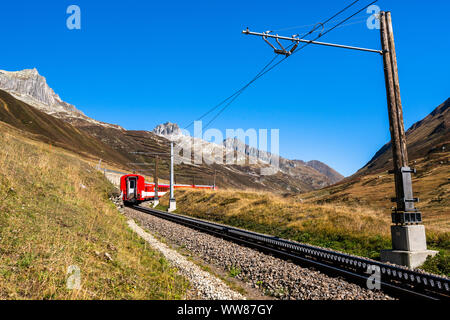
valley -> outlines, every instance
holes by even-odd
[[[234,156],[245,158],[246,164],[179,164],[175,166],[175,183],[212,184],[215,179],[219,191],[198,191],[178,190],[175,194],[179,212],[205,219],[353,254],[379,259],[379,250],[390,247],[390,198],[394,196],[394,186],[393,175],[386,173],[391,166],[392,157],[389,143],[382,147],[366,165],[353,175],[345,178],[327,165],[317,160],[307,162],[280,158],[280,169],[275,175],[261,176],[261,168],[271,166],[270,155],[265,154],[266,161],[250,164],[250,157],[259,156],[259,151],[236,139],[232,141]],[[191,137],[183,135],[177,125],[169,122],[158,126],[152,131],[134,131],[88,118],[74,107],[57,100],[58,108],[67,107],[57,112],[51,111],[51,99],[33,95],[24,98],[20,94],[0,90],[0,120],[4,131],[11,135],[32,140],[34,145],[48,145],[50,152],[63,152],[66,156],[82,159],[87,166],[95,167],[101,159],[102,166],[124,172],[136,172],[144,175],[150,180],[153,176],[154,156],[144,154],[161,153],[159,177],[161,181],[169,181],[169,165],[168,156],[163,155],[169,148],[169,140],[175,137],[179,143],[192,143]],[[450,174],[449,152],[450,148],[449,117],[450,100],[446,100],[424,119],[413,125],[407,132],[408,150],[412,167],[416,168],[417,172],[413,179],[415,193],[421,198],[418,208],[422,211],[427,232],[427,241],[430,247],[440,251],[439,255],[425,264],[424,269],[449,276],[450,228],[449,178]],[[49,92],[53,92],[36,70],[32,78]],[[202,148],[206,150],[218,146],[201,140]],[[166,196],[161,199],[160,208],[165,209],[169,202]],[[28,71],[22,79],[30,87]],[[223,147],[224,156],[229,150]],[[3,81],[3,89],[8,88]]]

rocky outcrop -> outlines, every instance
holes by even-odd
[[[178,125],[174,123],[166,122],[166,123],[158,125],[158,126],[154,128],[152,132],[157,135],[165,137],[170,140],[173,138],[177,138],[181,136],[182,132]]]
[[[73,124],[76,123],[80,125],[84,123],[100,125],[110,127],[120,128],[119,126],[108,124],[92,119],[88,117],[74,106],[63,101],[48,85],[45,77],[41,76],[35,67],[34,69],[27,69],[13,72],[0,70],[0,89],[4,90],[12,95],[16,98],[48,114]]]
[[[71,114],[71,116],[82,117],[86,117],[83,113],[75,108],[74,106],[64,102],[61,99],[47,84],[46,79],[40,75],[36,69],[26,69],[24,70],[15,72],[11,72],[0,70],[0,88],[12,94],[21,100],[28,100],[23,102],[25,102],[34,106],[51,115],[61,113]]]

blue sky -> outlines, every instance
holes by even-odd
[[[277,30],[281,36],[308,31],[311,27],[290,27],[310,25],[323,20],[348,4],[351,0],[284,1],[215,1],[87,1],[83,0],[61,1],[17,1],[2,1],[0,8],[0,26],[3,48],[0,52],[0,69],[11,71],[36,67],[61,97],[95,119],[120,125],[128,129],[151,130],[158,124],[169,121],[185,125],[229,95],[252,78],[274,54],[260,38],[241,35],[241,31],[246,27],[256,31]],[[233,103],[212,126],[225,132],[225,128],[280,128],[280,155],[293,159],[321,160],[345,175],[350,175],[365,164],[381,146],[389,140],[388,122],[382,62],[380,55],[330,48],[309,46],[260,79]],[[381,10],[392,11],[406,128],[421,119],[449,97],[450,49],[448,18],[450,2],[443,0],[428,1],[410,0],[379,0]],[[362,13],[351,20],[352,24],[337,29],[320,40],[379,49],[379,30],[368,30],[364,21],[368,14]],[[66,9],[71,3],[81,7],[81,30],[68,30],[66,26]],[[360,5],[371,2],[362,0]]]

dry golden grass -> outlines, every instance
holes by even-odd
[[[69,152],[21,137],[19,131],[0,123],[0,298],[5,299],[175,299],[183,297],[188,284],[183,278],[179,277],[160,254],[152,250],[126,226],[126,220],[107,198],[114,188],[89,164]],[[68,278],[67,271],[70,265],[77,265],[81,271],[81,290],[67,290],[66,283]]]
[[[336,249],[355,254],[377,258],[381,249],[390,248],[390,230],[391,220],[389,208],[383,208],[356,201],[351,202],[337,201],[331,201],[313,202],[310,193],[303,200],[304,195],[293,196],[289,194],[285,196],[262,192],[227,190],[212,191],[208,190],[176,190],[176,195],[178,212],[231,225],[317,245]],[[426,219],[427,233],[429,242],[432,246],[445,250],[449,249],[448,217],[444,217],[445,223],[439,224],[434,220]],[[163,197],[161,202],[163,206],[168,205],[168,197]]]
[[[416,160],[416,164],[414,166],[417,170],[417,174],[413,176],[413,186],[414,194],[420,198],[420,202],[415,205],[422,212],[424,223],[428,230],[432,233],[446,233],[450,232],[450,169],[449,152],[438,152]],[[361,207],[376,211],[379,216],[390,218],[390,207],[395,205],[389,200],[395,196],[393,175],[386,173],[380,173],[360,177],[347,182],[319,190],[304,194],[297,195],[293,198],[312,204],[326,204],[341,205],[350,209],[357,207]]]
[[[313,231],[338,231],[354,233],[379,234],[387,235],[389,231],[389,222],[387,217],[382,218],[386,226],[381,223],[376,223],[378,211],[361,207],[349,208],[343,205],[324,204],[320,205],[308,203],[303,203],[293,198],[287,198],[272,193],[245,191],[221,190],[217,191],[203,190],[177,190],[177,205],[180,212],[202,212],[206,215],[220,216],[224,218],[239,218],[243,220],[250,220],[260,223],[271,225],[283,225],[304,231],[314,229]],[[166,204],[167,200],[165,196],[161,204]]]

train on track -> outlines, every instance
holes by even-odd
[[[156,193],[156,188],[154,183],[145,182],[145,178],[143,176],[135,174],[129,174],[121,177],[120,182],[120,186],[121,196],[125,204],[138,204],[142,202],[147,201],[154,200]],[[217,190],[216,186],[210,185],[200,185],[178,184],[174,184],[174,189],[204,189]],[[160,197],[164,195],[170,191],[170,184],[158,184],[157,196]]]

